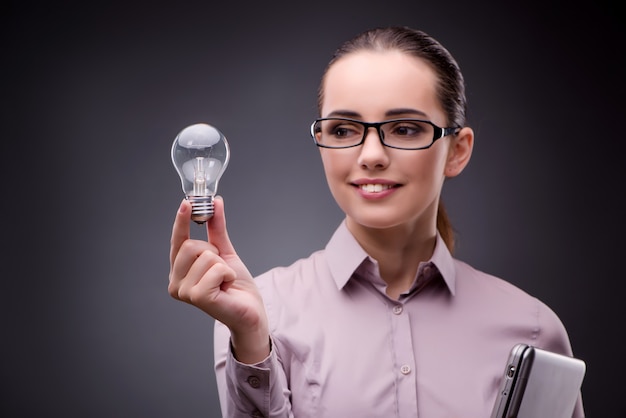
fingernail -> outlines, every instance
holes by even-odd
[[[184,214],[186,211],[186,206],[184,201],[182,201],[179,207],[178,212],[182,214]]]

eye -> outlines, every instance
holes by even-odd
[[[429,125],[422,122],[414,121],[402,121],[392,123],[389,130],[390,134],[397,137],[413,137],[420,136],[428,132],[428,127]]]
[[[362,129],[359,125],[348,123],[344,121],[338,121],[332,122],[328,126],[328,134],[333,136],[337,138],[350,138],[361,135]]]

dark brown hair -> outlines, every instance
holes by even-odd
[[[318,90],[318,110],[321,111],[324,94],[324,80],[329,68],[338,60],[344,56],[351,53],[364,50],[379,51],[396,50],[421,59],[430,65],[437,77],[438,83],[436,89],[439,101],[447,118],[447,126],[465,127],[466,121],[466,115],[467,105],[464,79],[456,61],[446,48],[441,45],[438,41],[422,31],[404,27],[385,27],[372,29],[362,33],[344,43],[335,51],[324,72],[324,76]],[[437,228],[444,241],[451,252],[454,250],[454,232],[442,202],[440,201],[438,206],[437,219]]]

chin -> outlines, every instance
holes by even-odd
[[[363,214],[359,214],[355,216],[347,215],[349,222],[356,226],[365,228],[374,229],[380,229],[380,230],[392,228],[408,222],[408,221],[404,219],[400,219],[395,216],[392,216],[388,213],[380,213],[380,214],[365,216]]]

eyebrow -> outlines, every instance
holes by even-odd
[[[408,108],[399,108],[395,109],[390,109],[385,112],[385,117],[394,117],[408,114],[417,116],[428,117],[428,115],[422,111],[416,109]],[[349,110],[336,110],[329,113],[326,117],[342,117],[358,119],[362,118],[361,114],[357,112]]]

